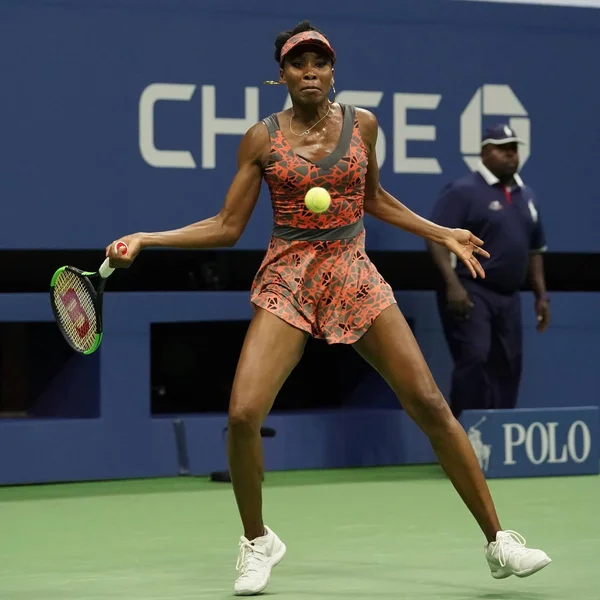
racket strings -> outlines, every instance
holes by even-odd
[[[61,328],[70,340],[79,350],[84,351],[91,349],[94,345],[97,332],[97,324],[94,300],[88,288],[80,276],[66,269],[58,276],[53,290],[54,302],[59,318]]]

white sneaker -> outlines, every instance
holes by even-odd
[[[521,578],[530,576],[548,565],[551,561],[550,557],[540,549],[530,549],[525,546],[526,540],[519,534],[513,531],[508,530],[496,532],[496,541],[487,544],[484,548],[486,557],[493,577],[497,579],[502,579],[514,575]]]
[[[239,551],[236,569],[240,574],[234,585],[235,595],[243,595],[247,596],[260,594],[268,585],[272,568],[280,562],[286,553],[286,546],[275,533],[265,526],[266,534],[251,541],[242,536],[239,543]]]

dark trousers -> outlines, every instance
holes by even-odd
[[[445,292],[437,293],[438,306],[445,335],[454,363],[449,401],[454,415],[458,418],[464,409],[503,409],[512,408],[516,405],[522,370],[522,326],[520,294],[504,295],[488,289],[477,283],[468,281],[463,283],[474,305],[467,319],[457,319],[448,311]]]

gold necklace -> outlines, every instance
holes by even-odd
[[[290,115],[289,126],[291,132],[295,135],[301,137],[307,135],[311,130],[328,116],[331,110],[331,104],[330,106],[329,104],[327,113],[320,119],[314,124],[303,132],[298,134],[299,133],[294,132],[292,128],[292,119],[294,115],[292,109],[292,114]]]

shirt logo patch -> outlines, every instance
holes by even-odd
[[[491,210],[496,211],[502,210],[503,208],[503,206],[499,201],[495,200],[490,203],[488,208]]]
[[[537,223],[538,219],[538,213],[532,201],[530,199],[528,202],[528,206],[532,219],[534,223]]]

